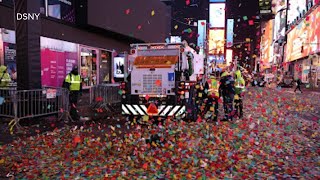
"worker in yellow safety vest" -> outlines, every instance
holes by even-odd
[[[236,113],[240,119],[241,118],[243,117],[243,103],[242,99],[243,97],[243,93],[245,90],[245,82],[244,78],[243,78],[240,70],[236,70],[238,71],[235,71],[235,94],[234,101],[235,105]]]
[[[3,65],[1,65],[0,68],[0,88],[4,88],[9,86],[9,84],[11,81],[11,79],[9,73],[7,73],[7,67]]]
[[[72,119],[77,121],[78,119],[79,121],[80,117],[78,114],[77,109],[77,104],[79,96],[80,95],[81,97],[82,93],[82,80],[80,75],[79,74],[78,68],[79,67],[75,66],[70,73],[66,76],[64,84],[64,87],[68,89],[70,93],[69,96],[69,100],[71,108],[70,109],[70,115]]]
[[[208,100],[205,107],[207,114],[209,111],[211,115],[212,113],[211,118],[215,121],[216,121],[218,117],[218,112],[219,90],[219,83],[214,76],[211,76],[209,80],[210,82],[210,87],[208,95]]]

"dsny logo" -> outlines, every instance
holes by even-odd
[[[30,20],[39,20],[40,16],[40,13],[17,13],[16,15],[17,21],[21,21],[21,20],[25,21]]]

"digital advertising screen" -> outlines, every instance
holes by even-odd
[[[209,0],[210,3],[223,3],[221,2],[225,3],[227,1],[225,0]]]
[[[214,30],[209,30],[209,54],[224,54],[224,48],[225,30],[221,30],[213,29]]]
[[[171,36],[170,38],[170,42],[173,43],[181,43],[182,41],[181,36]]]
[[[272,12],[272,0],[259,0],[259,6],[260,14],[271,14]]]
[[[286,11],[282,11],[278,12],[275,16],[274,31],[274,38],[273,36],[274,40],[276,40],[283,39],[285,36],[286,19]]]
[[[304,10],[306,13],[307,5],[305,0],[290,0],[288,12],[288,21],[287,19],[288,24],[292,23],[296,18],[300,16],[300,12],[302,14]]]
[[[75,9],[74,0],[48,0],[48,16],[63,20],[71,23],[75,23]]]
[[[234,19],[228,19],[227,22],[227,42],[226,46],[229,47],[231,47],[233,44],[233,39],[234,29],[233,31],[234,25]]]
[[[274,21],[270,20],[264,24],[263,25],[264,31],[265,29],[263,36],[262,34],[261,47],[261,57],[260,57],[262,64],[262,66],[260,66],[264,69],[269,67],[267,66],[272,59],[272,49],[273,33],[273,25]]]
[[[209,18],[210,28],[224,28],[225,26],[225,3],[211,3],[209,6]]]
[[[276,14],[283,9],[284,9],[286,8],[287,0],[273,0],[272,5],[273,3],[272,7],[273,13]]]
[[[203,47],[204,45],[204,44],[206,37],[207,32],[206,29],[206,20],[198,20],[198,36],[199,34],[197,41],[197,46],[199,47]]]
[[[233,50],[231,49],[227,49],[226,52],[226,62],[227,66],[231,65],[232,60],[233,56]]]
[[[122,57],[114,57],[114,69],[113,67],[114,73],[114,77],[117,78],[124,78],[124,59],[126,58]]]
[[[319,7],[315,10],[310,14],[309,14],[305,20],[300,22],[297,26],[288,33],[287,48],[286,55],[287,53],[286,60],[288,62],[293,61],[309,55],[315,53],[320,52],[319,37],[320,39],[320,26],[318,22],[320,21],[320,9]]]

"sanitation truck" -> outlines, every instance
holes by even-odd
[[[195,51],[185,43],[153,43],[149,44],[132,44],[129,56],[128,57],[128,77],[126,82],[122,82],[120,86],[122,90],[122,115],[134,116],[171,117],[187,118],[193,116],[192,109],[194,107],[192,98],[195,81],[190,81],[190,77],[194,79],[193,63]]]

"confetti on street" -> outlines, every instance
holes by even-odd
[[[252,88],[245,96],[245,119],[232,122],[207,122],[203,121],[190,123],[182,121],[168,121],[162,126],[147,127],[135,125],[133,126],[116,124],[111,126],[96,123],[78,128],[73,127],[57,129],[53,131],[24,139],[17,140],[10,144],[1,146],[0,151],[1,156],[0,163],[6,170],[11,172],[19,179],[77,179],[81,178],[100,179],[132,178],[143,179],[163,178],[172,179],[196,179],[201,178],[224,179],[264,179],[271,178],[280,179],[291,178],[316,179],[320,177],[319,160],[319,118],[305,119],[300,115],[315,111],[319,106],[319,95],[311,93],[307,95],[295,94],[277,90]]]

